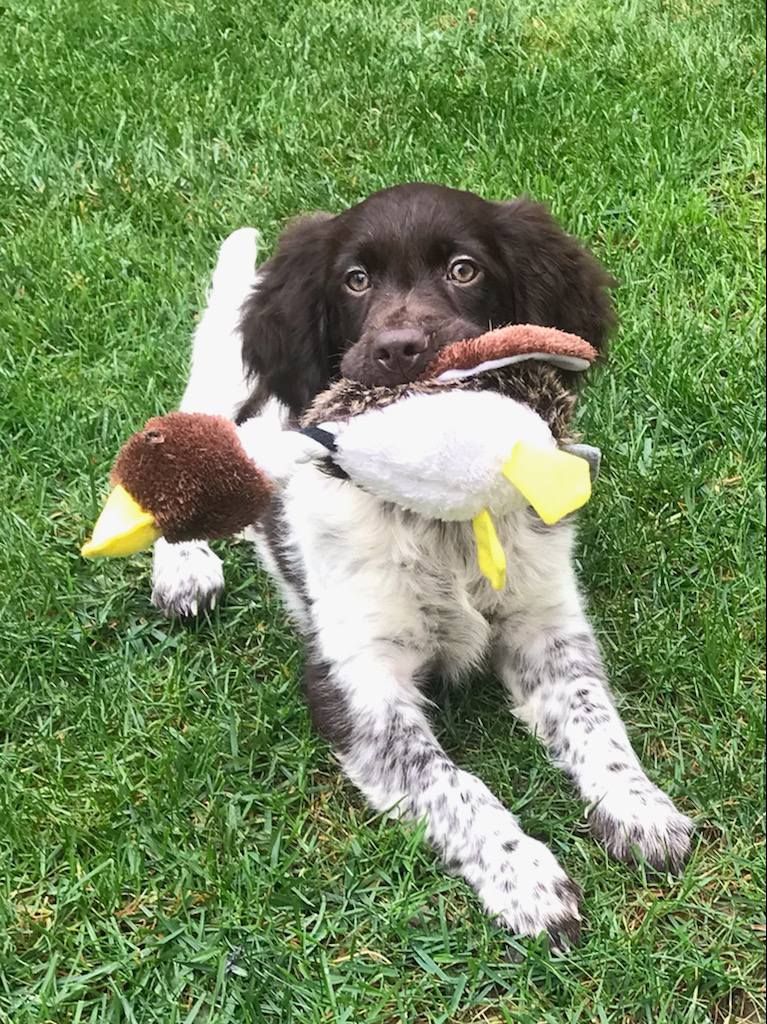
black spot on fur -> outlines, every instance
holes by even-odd
[[[565,951],[579,942],[581,931],[580,919],[573,913],[565,913],[547,926],[547,930],[552,947],[559,951]],[[554,893],[560,901],[570,904],[574,904],[576,908],[581,904],[581,891],[577,884],[569,878],[565,880],[558,880],[554,885]]]
[[[330,664],[321,660],[315,660],[310,655],[304,670],[304,690],[313,723],[319,734],[329,742],[341,753],[348,752],[354,732],[354,726],[347,698],[343,690],[333,679]]]
[[[268,547],[281,576],[299,597],[303,604],[308,607],[309,601],[304,576],[297,564],[297,560],[291,557],[292,541],[281,498],[276,494],[272,499],[268,509],[262,516],[257,526],[258,531]]]
[[[328,476],[340,480],[349,480],[348,474],[329,456],[320,460],[317,464],[322,472]]]

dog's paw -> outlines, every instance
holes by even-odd
[[[588,816],[591,832],[605,847],[610,855],[619,860],[631,864],[644,863],[656,870],[680,874],[690,854],[692,837],[695,827],[693,821],[678,811],[670,799],[662,790],[645,779],[644,784],[633,782],[627,787],[611,791],[591,809]]]
[[[485,849],[483,879],[477,888],[484,905],[497,924],[520,936],[534,937],[547,934],[552,951],[563,953],[578,942],[580,935],[580,889],[566,874],[548,848],[542,843],[528,836],[517,833],[500,844],[493,856]]]
[[[192,617],[214,608],[223,590],[224,578],[222,562],[205,542],[194,542],[171,544],[160,538],[155,544],[152,577],[152,593],[151,598],[153,605],[168,617]]]

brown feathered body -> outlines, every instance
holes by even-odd
[[[371,387],[343,378],[317,397],[302,419],[302,426],[307,427],[335,421],[343,421],[371,409],[387,406],[409,395],[433,393],[447,389],[478,390],[495,391],[533,408],[548,425],[554,437],[561,443],[572,442],[571,422],[576,402],[576,374],[542,362],[530,360],[483,372],[477,375],[446,381],[427,379],[390,387],[379,386]]]
[[[589,367],[599,357],[596,349],[579,337],[554,328],[528,324],[513,324],[491,330],[478,337],[456,342],[440,350],[418,380],[394,386],[369,386],[345,377],[318,396],[303,417],[302,426],[307,427],[335,421],[343,421],[371,409],[384,407],[410,395],[432,393],[446,389],[495,391],[530,407],[546,422],[556,440],[562,443],[572,442],[570,425],[575,406],[579,372]],[[471,373],[471,369],[505,358],[516,360],[502,366]],[[450,370],[469,371],[466,375],[441,380],[439,376]]]

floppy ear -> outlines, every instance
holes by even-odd
[[[516,321],[554,327],[576,334],[602,351],[616,320],[609,290],[615,286],[615,281],[577,240],[563,231],[545,206],[525,197],[513,201],[496,204],[497,230],[504,249],[503,257],[510,269]]]
[[[243,361],[248,371],[256,380],[256,389],[240,409],[237,419],[239,423],[255,414],[269,396],[275,396],[289,408],[293,416],[298,416],[315,396],[328,385],[331,373],[325,289],[331,214],[317,213],[294,220],[281,235],[274,255],[260,270],[258,281],[243,306],[240,327],[243,337]]]

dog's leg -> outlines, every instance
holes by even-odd
[[[242,228],[229,235],[220,248],[209,291],[207,304],[193,337],[190,375],[180,406],[181,411],[211,413],[233,418],[250,391],[241,356],[242,341],[238,326],[241,305],[256,280],[257,231],[250,228]],[[192,616],[214,606],[224,586],[223,563],[205,542],[170,544],[161,538],[155,545],[152,578],[152,603],[170,616]]]
[[[611,698],[598,646],[585,614],[569,557],[560,568],[529,573],[523,593],[499,624],[495,650],[497,668],[513,700],[515,714],[538,736],[554,760],[568,773],[588,805],[591,830],[603,843],[611,855],[630,863],[638,856],[654,868],[680,870],[689,854],[693,822],[677,811],[669,797],[648,778],[630,744],[625,728]]]
[[[316,659],[309,662],[304,683],[316,728],[333,744],[346,773],[376,809],[425,823],[426,837],[451,871],[461,875],[476,891],[492,918],[518,935],[549,934],[552,944],[561,949],[577,939],[579,929],[578,888],[567,876],[547,847],[524,833],[515,818],[477,777],[456,767],[438,743],[421,708],[421,702],[413,677],[396,665],[387,668],[380,658],[359,656],[333,666]]]

